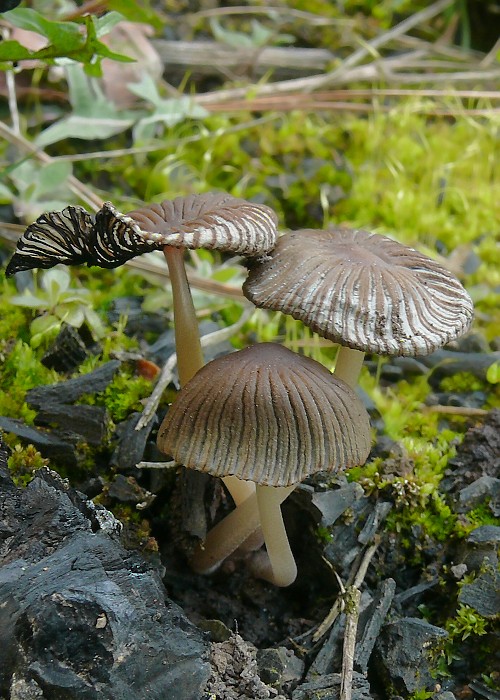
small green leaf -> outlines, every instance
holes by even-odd
[[[36,348],[40,343],[44,335],[57,333],[61,326],[61,321],[55,316],[51,314],[45,314],[34,319],[30,325],[30,330],[32,334],[31,345]]]
[[[74,45],[75,41],[79,41],[82,45],[84,42],[84,37],[81,32],[79,25],[73,22],[55,21],[48,20],[38,12],[30,8],[18,8],[9,12],[4,15],[5,19],[13,25],[26,30],[35,32],[44,36],[53,44],[61,46],[66,43]]]
[[[66,269],[61,267],[62,268],[53,268],[48,270],[44,273],[41,281],[41,285],[47,292],[53,303],[57,303],[60,293],[65,291],[68,289],[70,282],[70,277],[69,273]]]
[[[100,17],[92,17],[95,28],[96,36],[99,37],[103,36],[107,34],[120,22],[126,19],[122,13],[114,11],[108,12]]]
[[[46,309],[50,307],[49,302],[45,299],[40,298],[34,295],[28,291],[26,291],[21,295],[15,295],[9,298],[9,302],[14,305],[28,308],[39,309]]]
[[[103,338],[106,332],[105,327],[97,313],[91,308],[85,308],[84,311],[85,320],[93,333],[97,339]]]
[[[0,42],[0,61],[14,62],[26,59],[30,59],[33,57],[33,53],[14,40],[7,41]],[[13,66],[7,65],[2,67],[2,69],[11,69]]]
[[[490,365],[486,373],[486,380],[491,384],[495,384],[500,383],[500,362],[496,361]]]
[[[55,310],[56,315],[63,321],[68,324],[76,328],[80,328],[83,323],[85,318],[83,309],[80,306],[72,308],[68,308],[63,306],[58,306]]]

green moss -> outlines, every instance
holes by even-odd
[[[8,466],[13,480],[16,485],[20,487],[26,486],[31,480],[34,471],[48,465],[49,461],[41,456],[41,455],[31,443],[23,447],[18,442],[18,438],[14,436],[10,437],[7,433],[5,437],[6,441],[12,448],[12,452],[8,460]]]
[[[440,389],[445,392],[460,392],[465,393],[475,391],[484,391],[489,389],[488,383],[479,379],[472,374],[467,372],[459,372],[451,376],[443,378],[440,383]]]
[[[122,421],[133,411],[142,411],[143,406],[142,400],[148,398],[151,393],[152,388],[151,381],[139,376],[135,376],[131,368],[126,367],[122,367],[113,380],[104,391],[94,395],[87,395],[81,398],[79,402],[94,405],[105,406],[110,415],[111,419],[115,423]]]
[[[475,508],[467,512],[459,524],[461,529],[463,529],[465,535],[467,534],[476,528],[486,525],[500,526],[500,518],[494,516],[489,506],[488,502],[484,502]]]
[[[57,381],[58,375],[54,370],[50,370],[43,366],[39,360],[35,350],[22,340],[18,340],[13,346],[3,342],[1,353],[4,359],[0,375],[0,415],[9,416],[22,419],[30,425],[36,415],[33,410],[29,409],[25,402],[25,395],[28,390],[40,385],[53,383]]]

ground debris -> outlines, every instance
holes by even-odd
[[[212,669],[211,675],[207,684],[205,700],[242,700],[246,698],[253,700],[264,700],[268,698],[275,700],[285,700],[284,695],[279,695],[277,690],[263,683],[258,674],[258,668],[256,659],[257,651],[256,647],[245,641],[238,633],[232,633],[230,638],[226,641],[211,644],[210,662]]]

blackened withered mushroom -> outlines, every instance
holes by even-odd
[[[336,228],[331,230],[308,230],[292,231],[280,237],[274,250],[263,260],[251,261],[249,275],[243,287],[244,294],[257,306],[283,312],[302,322],[323,337],[341,344],[334,373],[353,386],[357,380],[365,352],[393,355],[426,355],[467,331],[473,318],[473,305],[468,293],[453,275],[432,259],[387,237],[361,230]]]
[[[91,233],[95,223],[95,217],[79,206],[69,206],[61,211],[48,212],[41,215],[35,222],[28,226],[17,242],[16,249],[6,269],[6,275],[9,276],[21,271],[37,268],[50,268],[60,263],[68,265],[85,264],[91,257]]]
[[[276,585],[287,586],[296,578],[296,568],[282,520],[280,504],[300,481],[321,470],[335,471],[365,462],[370,449],[370,429],[368,415],[361,401],[346,383],[333,377],[323,365],[276,344],[264,342],[207,363],[181,390],[167,414],[159,431],[158,447],[180,464],[220,477],[233,475],[256,484],[256,495],[249,497],[210,533],[193,558],[193,567],[200,572],[210,572],[259,526],[259,517],[272,570],[269,577]]]

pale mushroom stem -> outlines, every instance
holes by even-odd
[[[184,248],[166,246],[162,249],[167,263],[172,289],[175,337],[178,373],[181,386],[186,384],[205,363],[201,346],[197,318],[184,263]],[[251,482],[244,482],[233,476],[223,480],[237,506],[256,490]]]
[[[344,381],[352,388],[356,387],[361,371],[365,354],[364,352],[344,346],[340,346],[337,356],[334,372],[334,376]]]
[[[260,571],[260,577],[265,578],[275,585],[285,587],[293,583],[297,575],[297,567],[290,546],[283,520],[281,509],[281,504],[294,489],[295,485],[284,487],[277,487],[265,486],[256,484],[256,494],[260,517],[260,521],[270,565],[270,571]]]
[[[222,563],[227,558],[251,538],[256,536],[256,531],[260,531],[260,513],[255,490],[251,495],[213,528],[207,535],[204,541],[196,547],[190,561],[191,568],[199,574],[212,574]],[[277,520],[281,519],[280,505],[296,486],[289,487],[276,488],[268,487],[274,492],[273,509],[276,515],[276,508],[279,514]],[[260,576],[269,580],[273,580],[265,576]]]
[[[169,274],[172,288],[175,336],[178,372],[181,386],[186,384],[204,364],[204,359],[201,347],[198,324],[183,258],[184,249],[170,246],[164,246],[163,250],[169,270]]]

